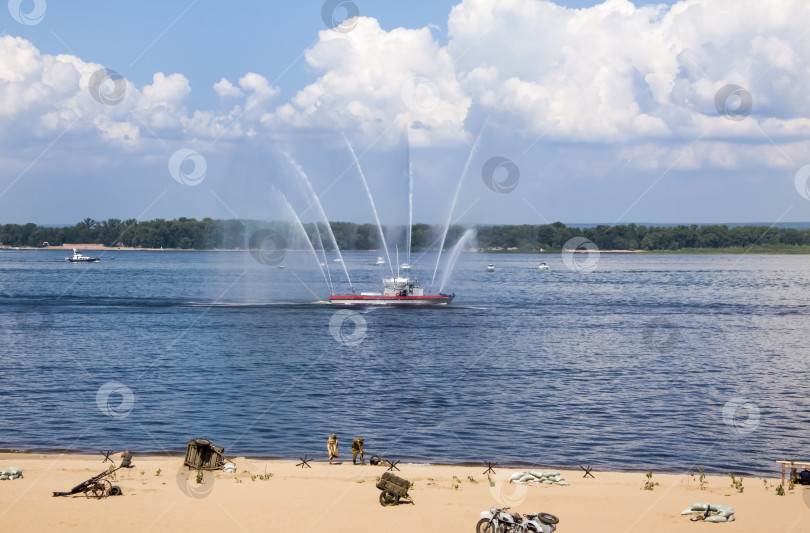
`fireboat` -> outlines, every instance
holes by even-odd
[[[349,305],[378,305],[417,306],[448,305],[453,301],[455,294],[447,294],[441,293],[437,295],[425,294],[417,279],[393,277],[383,278],[383,292],[363,292],[359,294],[343,295],[330,295],[330,304]]]

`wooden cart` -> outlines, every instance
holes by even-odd
[[[379,498],[381,505],[386,506],[399,504],[401,499],[406,499],[408,503],[413,503],[412,498],[407,494],[410,487],[410,482],[389,472],[384,472],[376,486],[381,492]]]

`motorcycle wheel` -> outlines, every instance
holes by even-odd
[[[476,526],[476,533],[496,533],[495,529],[489,519],[483,518],[479,520]]]
[[[558,523],[559,519],[555,516],[551,514],[547,513],[538,513],[538,518],[543,522],[547,524],[553,525]]]

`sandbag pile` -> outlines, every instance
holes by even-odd
[[[732,507],[722,504],[700,502],[696,502],[692,504],[691,508],[684,509],[681,514],[684,515],[695,513],[701,513],[705,514],[708,507],[709,515],[702,519],[707,522],[731,522],[735,520],[734,515],[735,511]]]
[[[11,480],[23,477],[21,469],[15,467],[10,467],[0,471],[0,480]]]
[[[510,482],[518,484],[552,484],[564,486],[569,484],[557,470],[540,471],[532,470],[534,471],[519,472],[510,476]]]

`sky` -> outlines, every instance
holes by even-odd
[[[8,9],[0,9],[0,223],[73,224],[82,219],[227,218],[320,220],[405,224],[409,220],[434,224],[655,223],[791,222],[810,221],[810,7],[805,0],[679,0],[652,5],[624,0],[591,1],[489,0],[422,1],[340,0],[289,2],[174,0],[128,2],[8,0]]]

